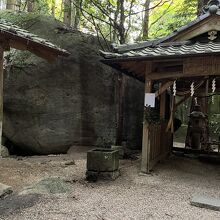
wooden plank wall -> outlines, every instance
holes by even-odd
[[[163,124],[151,124],[149,127],[149,133],[150,143],[151,145],[149,155],[150,153],[149,164],[149,171],[160,161],[166,158],[169,153],[170,153],[173,140],[172,139],[172,134],[170,131],[166,132],[166,128],[167,124],[165,123],[161,123]]]

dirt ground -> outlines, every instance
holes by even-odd
[[[85,150],[71,151],[69,155],[22,157],[4,159],[0,159],[0,182],[12,186],[14,190],[14,194],[0,201],[0,219],[11,220],[71,220],[75,219],[80,220],[123,220],[132,219],[136,220],[153,219],[202,219],[207,220],[220,219],[220,212],[194,207],[190,205],[190,199],[195,194],[200,194],[217,197],[220,197],[220,167],[216,165],[205,164],[191,158],[172,156],[167,160],[157,165],[151,175],[139,175],[140,160],[122,160],[120,163],[121,175],[116,181],[99,181],[95,183],[89,183],[85,181],[86,157]],[[56,176],[62,177],[70,182],[72,186],[71,192],[66,194],[40,195],[27,195],[21,196],[17,194],[26,186],[33,184],[46,177],[54,177]],[[75,160],[75,165],[66,165],[66,162],[73,160]]]

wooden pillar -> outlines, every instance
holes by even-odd
[[[205,112],[204,113],[208,115],[208,110],[209,100],[208,102],[209,98],[208,100],[209,90],[209,79],[207,79],[206,82],[205,97],[205,107],[204,108]]]
[[[162,93],[160,97],[160,119],[165,119],[166,111],[166,91]],[[162,88],[162,83],[161,86]]]
[[[124,130],[124,109],[125,95],[124,97],[125,91],[125,78],[123,74],[121,72],[118,76],[117,94],[117,121],[116,138],[116,145],[122,145]]]
[[[3,117],[3,60],[4,50],[1,46],[0,49],[0,147],[2,143],[2,133]]]
[[[149,168],[150,154],[150,145],[149,130],[149,126],[148,122],[144,119],[143,124],[143,130],[142,147],[142,153],[141,168],[141,172],[144,173],[148,173],[150,172]],[[145,80],[145,93],[150,93],[152,89],[152,81],[147,78],[148,73],[152,72],[151,71],[151,65],[149,64],[146,65]]]

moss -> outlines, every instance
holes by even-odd
[[[18,12],[16,12],[5,10],[1,11],[0,12],[0,17],[6,19],[6,20],[11,22],[16,25],[20,26],[22,28],[26,28],[29,24],[37,19],[40,15],[32,13]]]
[[[21,12],[15,12],[4,10],[0,12],[0,18],[4,19],[17,25],[24,29],[36,34],[40,37],[44,38],[61,47],[68,50],[71,50],[71,48],[76,46],[79,44],[84,44],[85,47],[88,47],[89,50],[94,49],[95,54],[99,48],[99,44],[96,36],[88,35],[75,30],[68,30],[65,25],[61,22],[50,16],[43,15],[41,14]]]
[[[15,12],[6,10],[4,11],[0,11],[0,18],[8,21],[14,24],[19,26],[24,29],[28,30],[28,31],[48,40],[57,45],[73,53],[77,50],[82,56],[86,56],[86,54],[92,54],[97,55],[99,47],[98,42],[95,36],[87,35],[80,32],[72,30],[68,30],[63,23],[57,20],[50,16],[46,16],[41,14],[21,12]],[[17,51],[11,50],[11,52],[7,54],[6,58],[10,66],[16,66],[23,67],[34,64],[44,61],[33,54],[26,51]],[[83,45],[83,50],[81,49]]]

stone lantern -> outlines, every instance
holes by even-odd
[[[189,116],[190,118],[190,131],[189,137],[190,135],[190,140],[191,144],[190,144],[193,149],[201,149],[201,144],[203,136],[204,130],[205,132],[206,121],[206,117],[202,111],[201,113],[201,109],[199,105],[195,105],[194,109],[195,110],[191,112]]]

